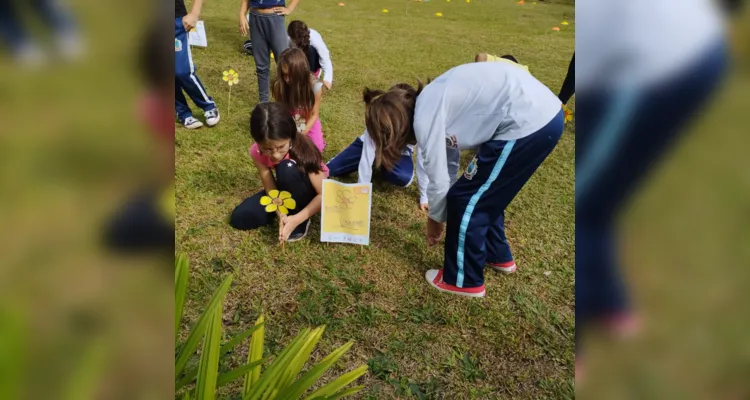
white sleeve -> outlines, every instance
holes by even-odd
[[[437,222],[445,222],[447,218],[447,195],[451,185],[451,180],[447,169],[446,132],[446,115],[444,110],[443,95],[429,97],[419,96],[415,113],[414,127],[420,150],[423,154],[425,170],[429,179],[427,187],[427,196],[430,209],[429,214],[430,218]]]
[[[375,157],[375,145],[366,129],[360,138],[363,143],[362,153],[360,159],[358,171],[358,183],[370,183],[372,178],[372,168]]]
[[[320,62],[323,73],[323,80],[328,82],[333,83],[333,68],[330,56],[330,53],[320,34],[316,31],[310,28],[310,45],[315,48],[320,58]]]
[[[417,180],[420,196],[420,204],[428,204],[427,187],[429,182],[429,178],[425,170],[424,161],[421,151],[417,148],[416,154],[417,164]]]

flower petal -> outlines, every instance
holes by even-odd
[[[281,199],[288,199],[292,197],[291,193],[290,193],[287,191],[281,191],[279,197]]]
[[[229,78],[226,76],[225,76],[221,79],[224,79],[222,80],[226,82],[229,81]]]
[[[268,205],[272,203],[272,199],[270,197],[266,196],[262,196],[260,200],[260,204],[264,206]]]
[[[239,80],[236,78],[233,79],[235,80],[231,81],[235,84],[239,83]]]
[[[289,212],[287,208],[282,205],[278,207],[280,212],[283,214],[288,215]]]
[[[283,200],[283,205],[287,208],[292,210],[296,209],[296,201],[293,199],[290,198]]]
[[[267,205],[265,209],[267,213],[268,212],[275,212],[277,210],[277,206],[274,204],[269,204],[271,205]]]
[[[229,72],[229,74],[234,75],[236,72],[232,69],[230,69]]]
[[[279,197],[279,191],[275,189],[270,191],[269,190],[268,194],[271,198],[275,198]]]
[[[226,71],[224,71],[222,72],[223,76],[228,76],[229,73]]]

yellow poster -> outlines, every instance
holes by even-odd
[[[327,179],[323,181],[323,188],[321,214],[321,242],[329,242],[350,243],[364,245],[369,245],[372,187],[372,183],[362,184],[347,184]]]

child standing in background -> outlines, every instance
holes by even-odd
[[[292,242],[304,238],[308,231],[311,217],[320,211],[322,198],[322,182],[328,174],[320,153],[309,139],[297,131],[295,123],[286,107],[279,103],[261,103],[256,106],[251,115],[250,131],[255,142],[249,150],[258,171],[258,175],[265,189],[245,200],[235,208],[230,218],[230,226],[242,230],[252,230],[272,223],[274,212],[279,218],[279,242]]]
[[[297,20],[293,20],[286,29],[292,44],[296,47],[301,49],[307,56],[310,72],[320,79],[322,71],[323,78],[322,80],[327,89],[331,89],[333,78],[333,67],[330,57],[330,53],[320,34],[316,30],[309,28],[303,21]]]
[[[367,89],[364,93],[366,126],[376,146],[376,166],[392,167],[399,160],[401,149],[408,144],[418,144],[429,180],[427,195],[430,207],[426,233],[428,244],[433,245],[439,241],[447,223],[443,269],[426,271],[425,278],[431,286],[441,291],[469,297],[485,297],[484,270],[485,264],[502,272],[512,272],[517,269],[504,232],[504,210],[555,147],[563,132],[563,113],[560,101],[547,87],[521,68],[505,63],[470,63],[453,68],[422,89],[415,90],[392,89],[387,92]],[[478,150],[461,178],[452,187],[448,170],[448,148]]]
[[[285,0],[241,0],[240,19],[239,25],[240,31],[244,36],[250,33],[250,38],[252,42],[252,51],[255,62],[258,81],[259,101],[263,103],[269,101],[271,51],[277,57],[289,46],[289,40],[285,31],[285,16],[291,14],[300,0],[290,0],[289,6],[285,7]],[[247,18],[248,8],[251,13]]]
[[[273,95],[275,100],[285,105],[291,111],[299,133],[309,137],[321,153],[325,147],[321,123],[319,117],[319,112],[322,95],[322,83],[310,74],[307,58],[300,48],[289,48],[283,52],[277,61],[277,77],[273,84]]]

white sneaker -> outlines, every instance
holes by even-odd
[[[188,129],[197,129],[202,127],[203,123],[191,116],[191,117],[186,118],[183,123],[184,127]]]
[[[206,117],[206,122],[209,127],[212,127],[218,124],[220,120],[220,117],[218,108],[213,108],[215,109],[207,111],[204,113],[205,119]]]

